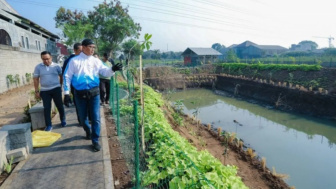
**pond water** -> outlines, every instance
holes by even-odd
[[[277,173],[289,174],[289,178],[285,180],[290,186],[294,186],[298,189],[327,189],[336,188],[336,122],[283,112],[233,98],[216,95],[212,91],[204,89],[198,89],[194,90],[188,90],[164,95],[169,101],[183,100],[183,112],[190,115],[198,111],[198,117],[202,123],[211,123],[215,128],[220,127],[226,131],[237,133],[237,137],[244,140],[244,144],[256,150],[258,156],[266,158],[268,169],[274,167]]]

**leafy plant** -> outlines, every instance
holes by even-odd
[[[6,76],[6,78],[9,82],[11,84],[15,83],[15,79],[12,74],[10,74]]]
[[[20,84],[20,78],[19,74],[16,74],[15,77],[15,82],[18,84]]]
[[[26,78],[26,82],[30,82],[32,77],[32,74],[30,73],[26,73],[25,76]]]
[[[14,158],[12,155],[8,163],[4,163],[4,168],[5,172],[9,174],[12,170],[12,166]]]
[[[319,84],[316,80],[312,80],[309,82],[309,86],[313,88],[315,88],[319,86]]]
[[[189,68],[186,68],[185,70],[185,74],[188,75],[190,75],[191,71]]]
[[[223,166],[221,162],[215,158],[207,151],[199,151],[185,139],[172,129],[159,107],[163,105],[163,102],[160,95],[150,88],[145,86],[146,91],[145,100],[145,112],[144,121],[146,126],[145,129],[146,140],[155,141],[153,144],[148,147],[150,149],[146,153],[147,168],[141,175],[142,180],[141,185],[144,187],[169,182],[169,188],[239,188],[243,189],[246,188],[240,177],[237,176],[237,168],[234,166]]]
[[[199,106],[200,102],[198,101],[199,102],[191,101],[191,104],[196,105],[196,107],[192,113],[196,120],[198,120],[198,115],[200,111]],[[198,127],[198,123],[197,121],[197,125]]]

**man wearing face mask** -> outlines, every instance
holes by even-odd
[[[70,101],[69,91],[70,89],[70,84],[72,84],[74,88],[74,97],[76,101],[76,105],[78,109],[78,113],[80,121],[83,125],[83,127],[86,133],[86,139],[92,140],[93,148],[94,151],[100,151],[101,147],[99,143],[100,131],[100,106],[99,83],[99,75],[103,75],[105,77],[109,77],[113,76],[116,71],[122,70],[122,64],[117,64],[111,68],[104,65],[99,59],[94,57],[93,55],[96,47],[94,42],[90,39],[84,39],[82,42],[82,51],[79,55],[74,57],[69,61],[68,65],[65,70],[64,75],[64,104]],[[91,125],[90,125],[87,117],[88,115],[88,110],[91,116]]]
[[[33,78],[34,81],[35,95],[36,98],[42,98],[44,110],[45,123],[46,125],[45,131],[52,131],[51,114],[51,104],[52,100],[53,100],[58,110],[60,117],[62,127],[66,126],[65,115],[62,99],[62,92],[61,87],[63,79],[62,78],[62,72],[61,67],[57,64],[53,63],[52,60],[51,53],[48,51],[43,51],[41,54],[41,58],[43,63],[38,64],[35,68]],[[40,90],[39,88],[40,85]]]

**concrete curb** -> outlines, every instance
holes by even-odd
[[[102,107],[100,108],[101,122],[101,131],[102,149],[103,157],[104,163],[103,161],[104,167],[104,173],[105,185],[105,189],[114,189],[113,173],[112,170],[111,160],[109,148],[107,131],[106,126],[104,112],[104,108]]]

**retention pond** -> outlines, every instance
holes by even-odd
[[[212,91],[204,89],[198,89],[194,90],[188,90],[164,95],[171,101],[174,102],[178,100],[183,100],[183,112],[190,115],[197,113],[197,117],[205,124],[210,123],[216,128],[220,127],[224,130],[230,132],[235,132],[238,138],[243,139],[245,145],[254,149],[259,157],[265,157],[267,161],[267,166],[272,170],[273,166],[277,173],[289,174],[289,178],[285,180],[290,186],[294,186],[299,189],[336,188],[336,123],[332,121],[319,119],[295,114],[286,113],[256,104],[233,98],[217,95]]]

